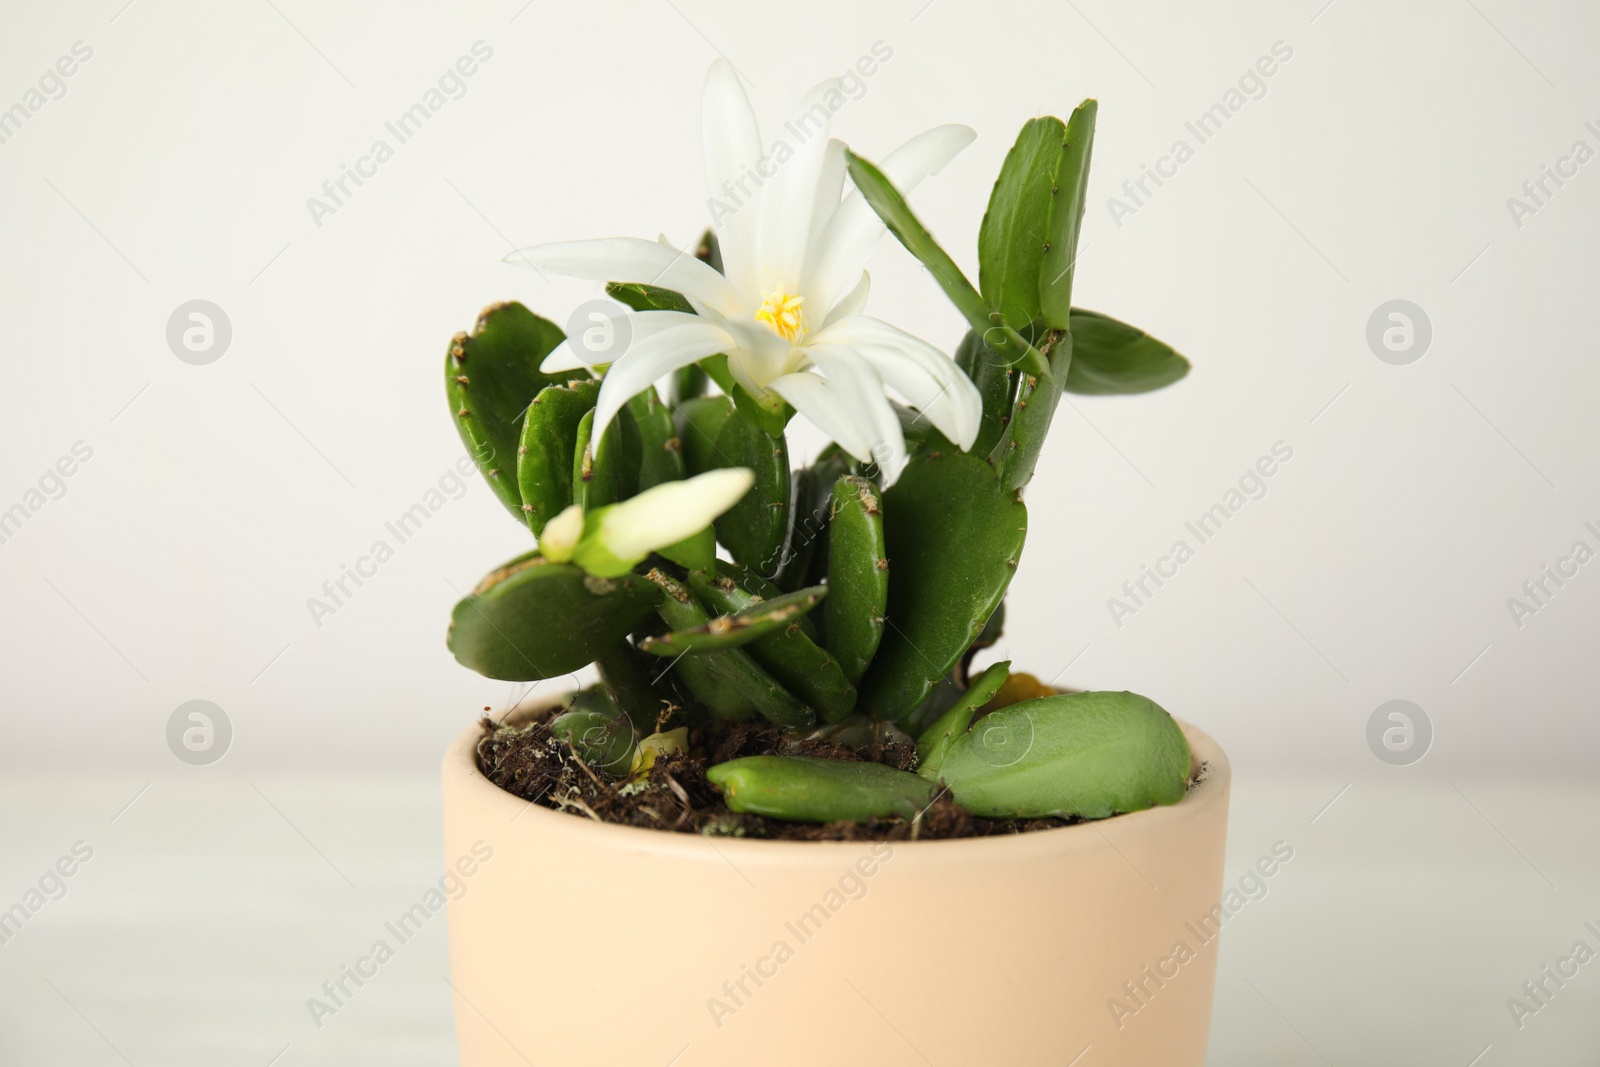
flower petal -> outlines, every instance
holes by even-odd
[[[658,242],[636,238],[620,237],[555,243],[518,250],[506,257],[506,262],[520,263],[555,273],[607,282],[628,282],[660,286],[675,290],[725,315],[739,314],[742,302],[729,280],[689,253]]]
[[[897,479],[908,460],[900,420],[886,394],[883,379],[868,361],[848,348],[831,348],[808,355],[836,388],[838,402],[843,403],[867,429],[870,458],[879,468],[883,485],[887,487]]]
[[[834,345],[806,351],[822,374],[800,372],[780,377],[769,386],[859,462],[877,464],[885,487],[896,481],[907,460],[900,422],[884,390],[883,380],[864,358],[848,349]]]
[[[859,192],[852,192],[834,213],[805,269],[804,294],[819,313],[831,308],[843,288],[851,282],[886,229]],[[975,131],[965,126],[953,124],[936,127],[917,135],[884,158],[879,168],[902,193],[908,193],[929,175],[937,173],[975,138]]]
[[[814,203],[807,240],[807,249],[812,248],[820,241],[828,223],[840,205],[847,173],[846,143],[836,138],[828,141],[815,193]]]
[[[639,312],[625,311],[616,320],[620,328],[628,331],[628,347],[672,326],[705,321],[696,315],[674,311],[655,311]],[[587,358],[590,354],[580,345],[573,345],[573,340],[570,336],[549,353],[540,365],[541,372],[548,374],[581,369],[593,371],[595,365]],[[627,348],[615,359],[626,354]],[[718,316],[713,322],[721,321]]]
[[[664,376],[697,360],[731,348],[734,342],[729,334],[710,321],[684,316],[689,321],[631,339],[627,350],[610,368],[603,379],[597,402],[591,440],[599,441],[611,421],[628,400]]]
[[[785,128],[785,136],[774,147],[787,147],[793,154],[775,163],[775,172],[762,187],[756,277],[762,295],[781,289],[789,293],[799,292],[818,190],[828,158],[829,140],[828,133],[834,109],[829,103],[833,96],[843,101],[840,79],[834,78],[818,84],[803,97]]]
[[[964,450],[971,448],[980,427],[983,403],[975,385],[949,357],[932,345],[879,319],[857,315],[839,320],[811,337],[807,352],[811,356],[813,347],[842,346],[856,351],[873,366],[886,383],[927,417],[931,423]]]
[[[735,341],[735,347],[728,351],[730,372],[741,385],[754,396],[760,397],[772,380],[801,366],[804,360],[803,352],[759,322],[752,319],[726,319],[719,323]]]
[[[548,521],[538,538],[539,551],[550,562],[565,562],[571,559],[575,547],[581,538],[584,528],[584,513],[581,505],[572,504]]]
[[[860,314],[866,304],[870,289],[870,277],[868,272],[863,271],[855,286],[837,301],[828,312],[821,325],[821,330],[826,330],[833,324],[845,318]]]
[[[597,530],[598,541],[620,560],[640,561],[655,550],[672,545],[700,532],[741,499],[754,483],[753,473],[747,468],[719,468],[687,479],[665,482],[605,509]]]
[[[821,375],[806,370],[782,376],[769,383],[769,389],[778,394],[848,454],[862,462],[871,462],[871,449],[867,432],[835,401],[836,388]]]
[[[712,64],[706,79],[702,102],[702,135],[712,220],[718,235],[725,273],[737,289],[753,292],[756,286],[754,271],[759,210],[751,206],[760,187],[750,188],[751,177],[763,155],[756,118],[734,67],[724,58]]]

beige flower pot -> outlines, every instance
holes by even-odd
[[[608,825],[529,804],[491,784],[476,768],[476,727],[452,743],[442,768],[446,862],[460,877],[448,910],[452,982],[462,1067],[720,1067],[901,1067],[1113,1067],[1187,1067],[1204,1063],[1213,993],[1230,774],[1226,756],[1209,737],[1185,725],[1194,754],[1209,770],[1182,803],[1094,823],[1005,838],[865,844],[717,840]]]

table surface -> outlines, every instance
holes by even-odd
[[[384,923],[408,908],[441,873],[438,787],[431,773],[341,776],[213,774],[226,764],[150,780],[123,774],[9,773],[0,784],[6,831],[0,845],[0,911],[45,881],[36,914],[0,948],[0,1061],[8,1065],[274,1067],[455,1064],[443,916],[435,917],[334,1015],[313,1021],[306,1000],[384,933]],[[1356,780],[1236,778],[1226,874],[1233,886],[1280,841],[1295,854],[1229,922],[1223,936],[1210,1062],[1217,1065],[1592,1066],[1600,1062],[1600,960],[1584,966],[1535,1013],[1514,1020],[1508,1001],[1581,942],[1600,950],[1600,882],[1600,785],[1568,781],[1446,781],[1399,773]],[[92,854],[57,884],[44,876],[76,847]]]

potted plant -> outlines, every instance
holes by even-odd
[[[692,255],[660,242],[623,238],[540,246],[510,257],[540,270],[594,278],[630,310],[572,337],[515,302],[492,306],[448,347],[445,380],[453,417],[494,491],[538,546],[493,571],[454,609],[447,642],[459,662],[494,679],[541,681],[597,666],[599,682],[466,730],[444,765],[445,849],[459,889],[450,903],[451,967],[463,1064],[1071,1064],[1201,1064],[1208,1032],[1229,778],[1225,757],[1211,740],[1133,692],[1060,692],[1001,661],[975,671],[973,656],[996,641],[1028,525],[1024,496],[1061,393],[1141,393],[1178,380],[1189,363],[1144,332],[1070,302],[1097,105],[1026,122],[997,179],[981,229],[976,287],[912,214],[903,195],[973,139],[963,126],[930,129],[874,165],[826,135],[839,86],[826,82],[805,99],[780,140],[766,148],[734,71],[719,62],[706,80],[704,118],[714,228]],[[865,255],[886,228],[922,263],[972,327],[951,356],[904,330],[866,315]],[[785,430],[798,412],[833,441],[808,464],[794,462]]]

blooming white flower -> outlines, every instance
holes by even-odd
[[[685,479],[661,483],[619,503],[605,506],[586,514],[580,505],[572,504],[547,523],[539,538],[540,553],[548,562],[572,562],[596,577],[615,578],[627,573],[652,552],[675,545],[709,527],[715,519],[737,503],[753,485],[754,475],[748,468],[722,468]]]
[[[506,258],[546,271],[603,281],[657,285],[681,292],[698,314],[664,311],[629,312],[632,342],[606,373],[596,406],[594,440],[629,398],[677,368],[725,352],[732,377],[756,399],[783,398],[860,462],[877,462],[886,483],[895,480],[907,459],[900,424],[884,388],[892,389],[964,450],[976,440],[982,400],[971,382],[943,351],[881,320],[861,314],[870,287],[863,261],[886,229],[858,191],[845,195],[846,146],[826,136],[835,100],[843,100],[838,79],[820,84],[803,99],[786,132],[806,140],[763,148],[754,114],[731,64],[719,60],[708,73],[703,101],[703,136],[707,171],[725,274],[666,244],[631,237],[568,242],[522,250]],[[965,126],[945,125],[923,132],[883,159],[880,169],[903,191],[938,171],[975,137]],[[553,372],[587,366],[576,349],[565,343],[548,355],[541,369]]]

